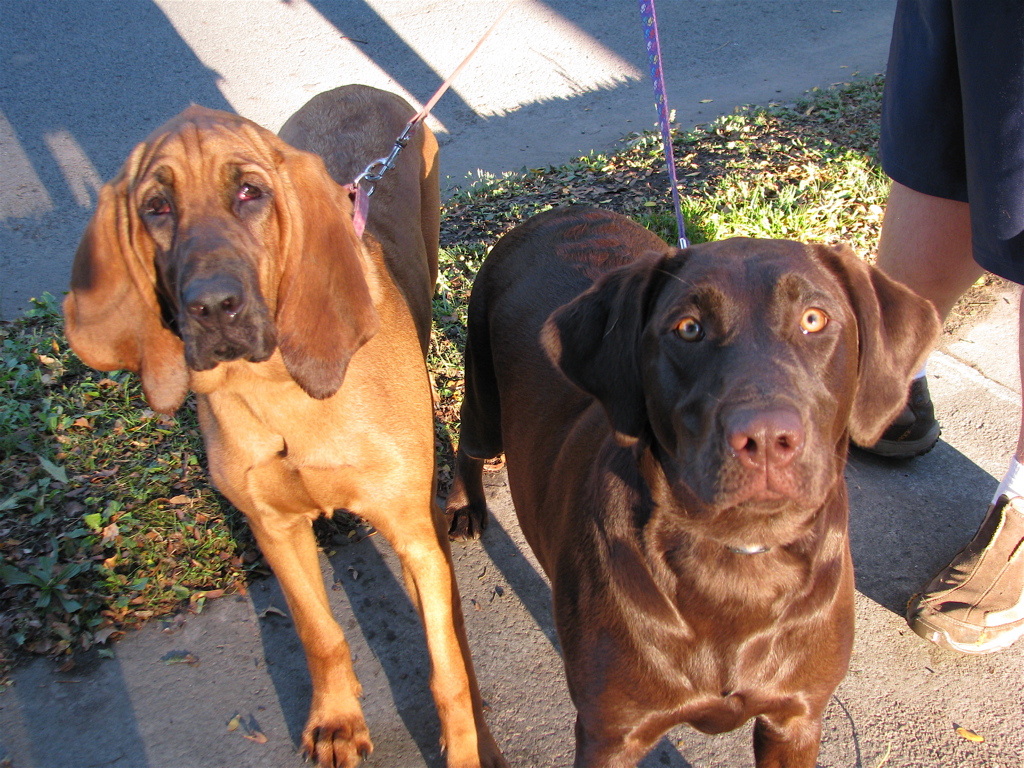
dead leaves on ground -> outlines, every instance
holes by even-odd
[[[264,733],[260,729],[260,727],[254,716],[250,715],[245,719],[237,712],[229,721],[227,725],[227,731],[232,732],[239,731],[244,738],[259,744],[265,744],[268,740]]]
[[[983,736],[963,726],[955,726],[955,733],[963,739],[973,743],[984,743],[985,741]]]

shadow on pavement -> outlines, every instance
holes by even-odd
[[[380,662],[394,707],[428,767],[444,768],[444,760],[439,751],[440,724],[429,688],[430,661],[421,622],[403,586],[377,548],[383,537],[376,536],[338,545],[329,558],[331,579],[326,588],[333,592],[344,591],[344,606],[333,605],[335,617],[339,622],[350,645],[357,674],[364,687],[363,709],[373,736],[375,731],[371,709],[391,706],[390,702],[371,700],[374,681],[367,678],[366,667],[360,661],[364,640],[369,652]],[[261,637],[271,679],[292,740],[298,750],[309,709],[312,687],[302,647],[290,618],[278,615],[277,610],[286,611],[286,602],[276,579],[269,579],[265,590],[252,589],[251,595],[257,615],[267,615],[260,623]],[[331,594],[333,604],[338,596]]]
[[[852,449],[846,471],[851,507],[850,523],[851,545],[858,591],[898,615],[903,616],[909,598],[971,538],[986,511],[997,483],[991,475],[946,442],[941,440],[929,454],[910,460],[885,459]]]
[[[521,555],[519,547],[492,513],[488,527],[480,539],[488,555],[518,597],[523,603],[538,626],[561,656],[561,651],[553,621],[551,593],[547,583],[526,558]],[[666,737],[659,741],[645,759],[638,764],[638,768],[692,768]]]
[[[50,660],[37,659],[22,669],[19,685],[4,695],[16,697],[19,703],[21,725],[24,729],[34,768],[64,768],[69,765],[109,766],[113,768],[149,768],[146,743],[139,732],[131,697],[117,660],[100,660],[94,652],[79,661],[72,673],[58,673]],[[106,734],[117,732],[116,741],[106,737],[81,739],[81,733]],[[0,764],[4,764],[3,746],[0,746]],[[75,725],[69,729],[68,722],[73,721]]]

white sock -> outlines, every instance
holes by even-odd
[[[1009,468],[1001,483],[999,485],[993,499],[993,504],[1004,494],[1010,497],[1024,496],[1024,467],[1014,456],[1010,462]]]

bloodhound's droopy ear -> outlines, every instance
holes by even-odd
[[[660,268],[670,255],[686,252],[669,251],[647,253],[635,262],[606,273],[589,289],[553,312],[542,329],[541,341],[549,357],[571,382],[601,402],[615,431],[624,438],[637,438],[647,423],[647,413],[640,367],[640,346],[648,301],[665,271]]]
[[[130,370],[140,374],[146,399],[155,412],[173,413],[182,403],[187,393],[189,380],[181,340],[163,324],[157,295],[153,245],[129,199],[130,183],[146,145],[138,145],[116,179],[102,187],[96,210],[78,246],[72,269],[71,290],[64,302],[65,332],[72,349],[87,365],[100,370]]]
[[[319,156],[295,149],[282,142],[280,147],[283,157],[279,168],[285,189],[282,220],[283,264],[277,299],[276,322],[279,348],[289,373],[307,394],[317,399],[329,398],[341,387],[350,358],[379,328],[379,320],[370,295],[360,243],[352,225],[352,204],[347,191],[332,179]]]
[[[851,438],[859,445],[872,446],[905,405],[910,382],[934,346],[941,330],[941,324],[934,306],[900,283],[890,278],[880,270],[860,260],[848,246],[814,245],[818,258],[839,280],[845,289],[857,320],[859,345],[857,386],[849,426]]]

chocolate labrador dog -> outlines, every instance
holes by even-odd
[[[843,472],[850,437],[870,445],[903,406],[910,378],[933,344],[940,327],[933,307],[842,247],[739,238],[677,250],[622,216],[589,208],[563,208],[536,216],[499,240],[478,275],[471,297],[457,479],[447,508],[455,538],[474,536],[486,523],[481,460],[506,453],[511,493],[523,531],[552,584],[555,619],[576,714],[576,766],[634,766],[668,729],[684,722],[709,734],[733,730],[753,717],[757,768],[814,766],[819,747],[822,711],[847,669],[853,636],[854,581],[848,541],[848,504]]]

